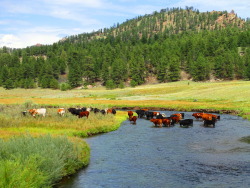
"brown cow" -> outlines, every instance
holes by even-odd
[[[169,117],[173,116],[177,116],[181,118],[179,119],[183,119],[184,117],[184,113],[175,113],[177,114],[173,114]]]
[[[162,122],[164,126],[170,127],[171,121],[170,119],[162,119]]]
[[[114,114],[115,115],[116,114],[116,110],[111,108],[112,109],[105,109],[106,113],[109,114]]]
[[[181,116],[173,115],[171,115],[170,118],[172,121],[172,125],[174,125],[174,124],[179,122],[181,120]]]
[[[220,116],[219,116],[212,114],[203,113],[202,116],[202,118],[204,121],[207,120],[211,121],[214,117],[215,121],[216,119],[220,119]]]
[[[207,114],[210,115],[214,118],[220,120],[220,116],[219,116],[212,114]]]
[[[129,121],[133,123],[134,124],[136,124],[137,116],[130,116],[129,119]]]
[[[151,123],[152,121],[156,127],[158,127],[156,126],[162,127],[162,119],[150,119]]]
[[[192,116],[193,116],[197,119],[201,119],[203,114],[204,113],[193,113]]]
[[[128,111],[128,114],[129,118],[133,116],[133,111]]]
[[[81,111],[78,116],[80,118],[82,118],[84,116],[88,118],[89,114],[89,111]]]

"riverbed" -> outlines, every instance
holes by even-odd
[[[150,120],[142,119],[138,119],[136,125],[131,124],[128,120],[123,122],[120,128],[116,131],[92,137],[86,139],[91,148],[91,158],[89,166],[63,182],[59,187],[64,188],[166,188],[164,187],[192,188],[196,187],[201,188],[218,187],[222,188],[237,187],[250,187],[250,145],[239,141],[240,138],[250,135],[250,122],[241,118],[242,117],[221,114],[221,120],[216,122],[215,128],[204,128],[202,120],[196,120],[191,116],[193,112],[184,112],[187,119],[190,118],[194,119],[194,123],[193,127],[187,128],[182,128],[177,124],[173,127],[155,128]],[[177,112],[169,111],[163,111],[168,116]]]

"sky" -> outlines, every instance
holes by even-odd
[[[115,24],[124,22],[135,17],[153,13],[155,11],[159,11],[162,9],[177,7],[185,9],[186,6],[195,8],[201,12],[214,11],[212,10],[221,11],[227,10],[230,13],[232,9],[239,17],[245,19],[250,17],[250,0],[0,0],[0,48],[6,46],[12,48],[23,48],[38,44],[52,44],[67,36],[75,35],[83,33],[87,33],[105,28],[109,28]]]

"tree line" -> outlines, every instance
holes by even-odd
[[[124,88],[125,82],[129,80],[131,86],[135,86],[145,83],[146,78],[150,76],[155,76],[161,82],[170,82],[179,80],[181,71],[187,72],[194,81],[205,81],[212,78],[225,80],[238,79],[250,79],[250,38],[249,21],[238,18],[234,12],[228,14],[226,11],[201,13],[191,7],[186,7],[186,9],[172,8],[174,9],[163,9],[159,12],[155,12],[150,15],[139,16],[135,19],[129,20],[121,24],[117,24],[108,29],[102,29],[98,31],[90,33],[86,33],[68,37],[52,45],[33,46],[22,49],[10,49],[5,47],[0,50],[0,86],[9,89],[20,87],[21,88],[33,88],[37,87],[59,89],[65,90],[83,85],[93,84],[98,81],[103,83],[109,90],[117,87]]]

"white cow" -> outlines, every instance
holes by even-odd
[[[41,108],[39,109],[32,109],[28,110],[30,114],[34,117],[36,117],[36,115],[42,115],[44,118],[46,114],[46,109],[45,108]]]
[[[64,108],[61,108],[57,109],[57,113],[61,116],[64,116],[65,112],[65,109]]]

